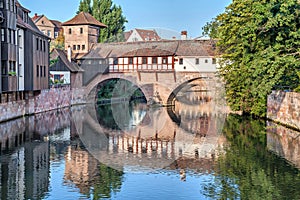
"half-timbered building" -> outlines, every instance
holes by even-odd
[[[146,72],[165,71],[196,72],[216,72],[217,70],[216,56],[214,50],[215,46],[214,41],[208,40],[171,40],[167,41],[157,41],[137,42],[115,43],[103,43],[95,45],[89,53],[80,60],[81,66],[84,70],[91,72],[90,76],[99,74],[100,73],[106,73],[140,71]]]

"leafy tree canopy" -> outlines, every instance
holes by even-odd
[[[126,17],[123,14],[123,12],[121,7],[114,4],[113,4],[112,0],[93,0],[91,5],[91,0],[81,0],[79,6],[78,13],[82,11],[87,12],[88,12],[92,15],[99,21],[107,25],[108,27],[100,30],[99,42],[115,41],[119,41],[124,39],[123,37],[123,33],[125,29],[125,23],[127,23]]]
[[[266,116],[266,103],[267,95],[274,89],[295,89],[299,84],[299,80],[297,73],[300,68],[300,5],[299,0],[235,0],[226,8],[225,12],[219,15],[211,22],[206,25],[203,29],[203,33],[218,40],[217,44],[220,55],[222,55],[220,73],[226,84],[226,94],[228,102],[232,109],[241,111],[259,116]]]

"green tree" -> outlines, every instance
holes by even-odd
[[[113,4],[112,0],[93,0],[92,4],[91,6],[90,0],[82,0],[80,3],[79,7],[79,11],[88,11],[92,15],[99,21],[108,26],[104,29],[100,29],[99,42],[123,41],[124,37],[123,38],[123,33],[125,29],[125,23],[127,23],[126,17],[123,14],[122,8],[121,7],[114,4]]]
[[[217,45],[219,52],[222,56],[221,62],[220,73],[226,84],[226,94],[228,103],[233,110],[238,110],[259,116],[266,116],[266,103],[267,95],[274,89],[295,89],[299,84],[299,80],[297,76],[297,72],[300,67],[300,7],[298,0],[263,0],[259,1],[253,0],[235,0],[226,8],[225,12],[217,16],[213,22],[207,24],[204,28],[204,32],[218,40]]]
[[[81,0],[79,6],[77,13],[77,14],[81,12],[86,12],[90,13],[92,12],[91,7],[91,0]]]

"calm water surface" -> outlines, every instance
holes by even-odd
[[[234,115],[227,116],[210,114],[210,108],[204,107],[205,99],[188,99],[198,106],[184,103],[177,104],[172,108],[149,108],[142,103],[119,104],[91,107],[76,107],[37,115],[0,124],[1,141],[0,190],[1,199],[145,199],[290,199],[300,199],[300,133],[271,123]]]

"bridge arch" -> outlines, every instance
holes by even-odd
[[[203,80],[203,88],[208,88],[214,87],[215,75],[214,73],[185,72],[151,72],[134,71],[136,72],[120,73],[115,73],[99,74],[94,77],[85,87],[85,95],[87,98],[87,102],[94,101],[95,93],[95,89],[98,84],[104,81],[112,79],[121,79],[126,80],[132,83],[138,87],[142,91],[148,103],[152,100],[160,103],[164,105],[171,105],[174,98],[181,89],[185,87],[192,82],[199,80]]]
[[[92,81],[87,84],[84,91],[85,91],[85,95],[88,99],[86,100],[89,102],[93,102],[96,95],[96,89],[98,85],[99,84],[106,81],[114,79],[120,79],[125,80],[130,82],[136,86],[141,90],[145,97],[147,101],[148,102],[151,98],[151,88],[150,86],[145,84],[141,84],[137,81],[137,77],[134,75],[129,75],[127,74],[125,75],[121,73],[112,73],[108,74],[102,74],[95,77]]]
[[[190,79],[184,79],[184,80],[177,83],[169,94],[167,98],[167,105],[174,105],[174,101],[176,98],[179,92],[183,90],[185,88],[190,84],[194,82],[194,81],[198,81],[197,86],[201,86],[201,91],[209,91],[213,89],[211,87],[210,89],[210,84],[208,84],[208,81],[211,81],[211,78],[209,77],[205,77],[199,76],[201,77],[194,77]],[[194,86],[190,86],[191,89]]]

